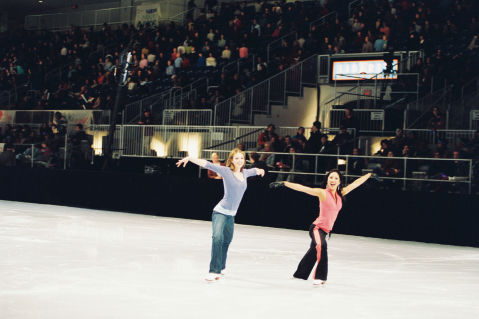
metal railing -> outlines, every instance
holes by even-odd
[[[422,124],[426,121],[425,116],[430,113],[433,107],[436,106],[441,110],[441,113],[448,109],[451,94],[452,86],[448,86],[424,97],[412,103],[407,103],[405,113],[404,128],[416,128]],[[448,124],[447,121],[445,127],[448,128]]]
[[[121,156],[132,157],[181,157],[185,151],[190,151],[198,156],[200,150],[211,148],[229,150],[235,147],[240,143],[244,145],[246,149],[257,149],[257,140],[261,130],[266,127],[260,126],[204,126],[158,125],[118,125],[115,137],[116,139],[113,149],[118,149]],[[89,134],[94,135],[94,143],[97,155],[102,155],[102,138],[108,134],[108,125],[90,125],[88,129]],[[298,127],[278,127],[275,132],[281,136],[294,136],[297,132]],[[322,131],[327,134],[334,134],[340,131],[336,128]],[[306,128],[306,135],[308,135],[310,130]],[[354,130],[349,130],[353,136],[354,138]]]
[[[419,78],[419,74],[415,73],[398,73],[396,80],[390,81],[374,79],[366,81],[358,81],[353,84],[346,85],[335,80],[334,85],[331,89],[333,98],[322,104],[320,112],[320,120],[324,123],[335,123],[330,117],[333,111],[336,107],[345,105],[357,109],[363,108],[366,109],[391,109],[389,108],[404,109],[408,105],[413,105],[418,102],[419,92],[419,88],[418,84]],[[383,110],[383,122],[381,127],[384,129],[385,114]],[[373,130],[377,130],[378,126],[375,125]],[[403,111],[400,116],[405,116]],[[373,114],[378,117],[378,112]],[[330,124],[335,128],[336,124]],[[394,122],[398,122],[395,118]]]
[[[469,159],[364,156],[340,154],[339,150],[333,154],[318,154],[263,152],[256,152],[262,155],[262,159],[270,169],[270,173],[284,175],[283,180],[289,175],[294,179],[313,178],[315,182],[330,169],[337,168],[343,172],[347,179],[361,175],[367,172],[374,172],[379,177],[381,185],[393,186],[404,189],[411,187],[423,190],[433,191],[438,188],[444,188],[449,191],[459,190],[471,193],[473,173],[473,161]],[[209,157],[203,155],[213,151],[226,154],[240,143],[248,149],[255,149],[259,130],[265,127],[237,127],[157,125],[121,125],[116,128],[115,139],[113,143],[113,149],[117,156],[132,157],[167,157],[178,158],[187,155]],[[71,163],[72,156],[80,156],[82,161],[92,161],[93,155],[103,155],[103,144],[108,133],[109,125],[87,125],[85,131],[93,137],[81,150],[70,143],[70,138],[74,131],[75,124],[68,124],[66,134],[60,137],[62,143],[54,155],[53,161],[35,158],[37,145],[28,144],[16,147],[17,159],[30,166],[66,168],[75,166]],[[471,137],[474,131],[430,132],[423,130],[412,130],[421,138],[435,140],[442,134],[458,137],[467,133]],[[296,134],[297,127],[278,127],[276,132],[283,136]],[[40,124],[29,124],[32,129],[40,128]],[[272,154],[277,157],[269,158]]]
[[[419,77],[419,74],[410,73],[405,74],[398,74],[398,80],[394,80],[395,82],[380,80],[359,81],[353,86],[350,85],[346,86],[336,82],[333,88],[332,99],[324,103],[324,107],[331,107],[341,105],[348,103],[355,102],[354,107],[358,108],[362,107],[369,108],[382,108],[387,103],[392,103],[405,96],[410,96],[408,100],[416,101],[419,93],[418,91],[418,87],[408,89],[403,87],[397,88],[393,85],[401,81],[406,82],[410,80],[416,83]]]
[[[385,111],[380,109],[354,109],[353,112],[354,116],[357,120],[361,131],[384,131],[385,125]],[[329,127],[340,127],[342,119],[344,118],[344,113],[345,109],[332,109],[330,112],[330,116]]]
[[[127,104],[122,113],[122,124],[130,124],[138,121],[143,113],[146,109],[150,110],[153,115],[162,115],[164,109],[173,108],[181,108],[190,105],[191,102],[196,100],[199,95],[206,94],[209,82],[209,78],[202,78],[180,88],[172,87],[162,92],[149,96],[138,101]]]
[[[338,16],[338,13],[335,11],[330,12],[330,13],[323,16],[317,19],[310,22],[310,31],[312,31],[313,26],[320,27],[318,26],[322,26],[326,24],[330,21],[334,21]]]
[[[466,143],[474,138],[475,130],[452,130],[448,129],[440,130],[416,129],[405,129],[404,132],[406,135],[410,132],[413,132],[417,138],[425,142],[429,145],[437,144],[439,141],[446,142],[448,149],[453,149],[461,143]]]
[[[467,99],[471,97],[475,99],[479,96],[479,76],[464,84],[461,90],[461,100],[463,104],[466,103]]]
[[[355,9],[362,5],[363,1],[364,0],[355,0],[348,3],[348,16],[351,17]]]
[[[164,125],[183,125],[206,126],[210,126],[212,123],[212,110],[198,109],[189,109],[185,110],[181,109],[167,109],[163,110],[162,123]]]
[[[214,125],[228,125],[233,122],[240,123],[252,123],[253,117],[253,112],[258,113],[269,113],[271,103],[282,104],[287,104],[287,94],[297,94],[302,95],[302,88],[304,84],[316,85],[316,70],[317,56],[312,56],[271,77],[245,90],[238,94],[215,105],[214,110]]]
[[[474,109],[479,109],[479,76],[464,84],[462,88],[461,87],[460,100],[453,100],[451,110],[454,110],[453,117],[450,122],[455,127],[461,128],[468,124],[471,125],[472,117],[474,113]],[[467,118],[469,115],[469,123],[467,123]]]
[[[129,24],[135,24],[138,12],[138,6],[127,6],[123,7],[79,11],[33,15],[29,15],[25,17],[25,22],[24,26],[26,30],[65,30],[71,28],[72,25],[82,27],[100,26],[106,23],[110,25]],[[186,19],[190,17],[194,19],[198,16],[199,10],[195,9],[185,10],[185,3],[181,3],[172,1],[161,1],[158,3],[159,17],[154,24],[159,23],[172,22],[183,23]]]
[[[471,110],[470,113],[470,121],[469,128],[472,130],[479,130],[479,110]]]
[[[197,8],[191,8],[193,9],[186,10],[178,13],[171,16],[167,16],[167,18],[159,18],[158,22],[161,23],[166,23],[170,22],[181,23],[185,22],[187,18],[191,18],[195,21],[199,14],[199,9]]]
[[[241,70],[246,67],[246,68],[250,67],[250,70],[254,70],[255,66],[256,59],[256,55],[252,54],[248,54],[250,55],[246,58],[239,58],[234,61],[230,62],[226,64],[222,67],[222,72],[227,73],[225,74],[232,73],[240,73]]]
[[[294,40],[297,40],[298,36],[297,32],[293,31],[283,36],[268,43],[266,51],[267,51],[267,62],[270,62],[270,58],[272,57],[272,53],[270,52],[277,50],[283,46],[283,41],[286,41],[288,48]]]
[[[373,183],[382,188],[395,188],[405,190],[432,191],[445,191],[472,194],[473,161],[469,159],[447,159],[400,157],[387,157],[331,154],[284,153],[270,152],[253,152],[260,155],[260,161],[269,168],[268,173],[277,175],[276,181],[282,181],[286,180],[294,182],[317,184],[321,183],[328,170],[335,168],[341,171],[346,183],[368,172],[374,173]],[[229,150],[202,150],[202,158],[209,158],[212,152],[217,152],[221,160],[228,156]],[[254,151],[247,151],[247,157]]]
[[[25,22],[24,26],[26,30],[62,30],[69,29],[73,25],[81,27],[98,26],[106,23],[110,25],[122,24],[124,23],[131,24],[136,14],[136,6],[128,6],[126,7],[122,7],[74,12],[55,13],[36,15],[29,15],[25,17]]]

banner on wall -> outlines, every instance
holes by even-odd
[[[66,120],[69,125],[76,124],[82,124],[85,126],[93,122],[93,111],[91,110],[75,111],[76,110],[67,111],[69,110],[60,111],[63,116],[64,116]]]
[[[160,4],[158,3],[145,3],[138,5],[136,8],[136,12],[135,25],[138,25],[140,23],[144,24],[149,23],[155,25],[156,25],[158,21],[161,17]]]
[[[8,111],[0,110],[0,123],[5,124],[10,124],[14,123],[15,115],[16,111]]]

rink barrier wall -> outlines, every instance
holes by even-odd
[[[88,171],[11,168],[0,167],[0,199],[9,200],[79,207],[163,216],[203,220],[210,220],[212,209],[221,198],[223,193],[222,180],[197,179],[197,168],[192,164],[181,170],[171,165],[168,172],[163,174],[145,174],[133,171]],[[389,190],[385,191],[371,190],[368,185],[364,185],[347,196],[333,230],[332,241],[335,233],[381,238],[479,247],[479,215],[477,211],[479,204],[479,196],[439,193],[410,192]],[[240,206],[236,222],[242,224],[306,230],[318,215],[318,201],[314,197],[287,189],[271,190],[267,187],[270,180],[268,175],[264,178],[254,177],[249,180],[248,189]],[[305,232],[305,247],[309,246],[307,234]]]

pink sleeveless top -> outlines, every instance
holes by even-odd
[[[320,203],[319,208],[320,206],[319,217],[312,223],[323,230],[328,233],[332,230],[334,224],[339,212],[342,207],[342,200],[340,196],[336,194],[336,200],[333,194],[329,189],[326,189],[326,199]]]

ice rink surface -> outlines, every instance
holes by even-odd
[[[329,261],[329,277],[326,287],[314,288],[311,281],[291,279],[298,263],[310,244],[308,233],[304,231],[237,225],[228,258],[226,276],[216,283],[205,283],[204,278],[208,270],[211,240],[211,223],[207,222],[47,205],[0,201],[0,319],[30,318],[66,319],[87,318],[223,318],[265,318],[284,319],[321,318],[479,318],[479,249],[472,248],[378,239],[334,234],[328,243]]]

